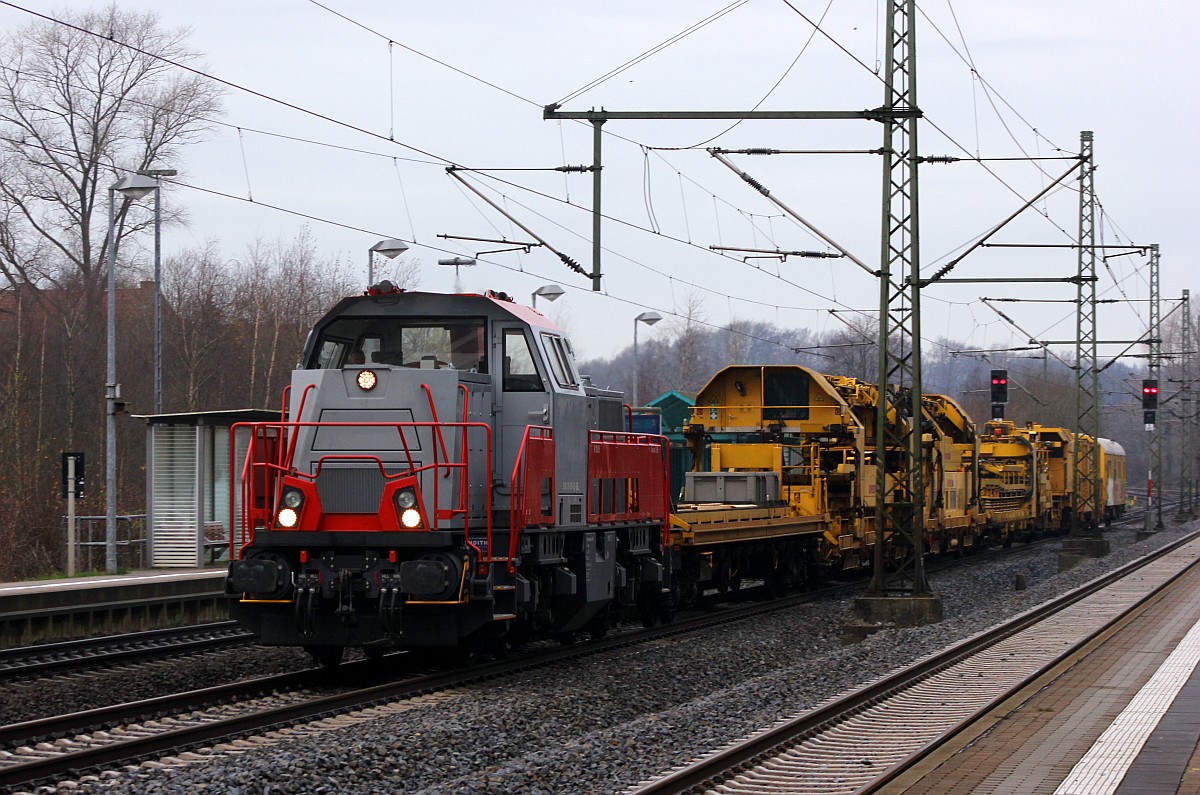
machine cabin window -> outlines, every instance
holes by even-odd
[[[763,377],[763,419],[781,421],[809,419],[809,377],[805,372],[791,370],[775,371],[768,370]]]
[[[514,392],[539,392],[545,389],[537,369],[532,351],[523,330],[519,329],[505,329],[503,337],[503,390]]]

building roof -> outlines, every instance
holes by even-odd
[[[246,409],[235,409],[172,413],[152,415],[131,415],[136,419],[145,419],[149,425],[159,424],[170,425],[219,425],[229,426],[241,422],[263,422],[280,421],[282,413],[278,410],[245,408]]]

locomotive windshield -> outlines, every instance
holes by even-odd
[[[314,350],[314,358],[308,364],[309,369],[333,369],[360,364],[380,364],[432,369],[448,368],[486,373],[485,319],[382,318],[346,317],[337,319],[323,329]]]

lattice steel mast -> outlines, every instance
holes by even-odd
[[[1190,291],[1186,289],[1182,291],[1181,307],[1183,312],[1181,328],[1181,350],[1179,371],[1181,408],[1180,461],[1181,466],[1180,477],[1181,498],[1176,517],[1177,521],[1185,521],[1191,516],[1195,499],[1195,453],[1192,448],[1197,435],[1197,425],[1192,391],[1194,374],[1193,360],[1195,345],[1190,306]]]
[[[877,469],[876,529],[879,542],[892,533],[896,558],[890,568],[883,556],[883,544],[877,542],[871,596],[928,596],[930,592],[923,564],[924,538],[924,487],[921,464],[921,412],[920,288],[917,126],[915,0],[890,0],[888,12],[884,111],[913,110],[901,119],[894,113],[884,113],[883,192],[880,288],[878,387],[875,460]]]
[[[1148,378],[1160,384],[1161,370],[1161,324],[1159,246],[1155,243],[1150,249],[1149,280],[1150,284],[1149,325]],[[1144,532],[1148,533],[1164,529],[1162,519],[1163,477],[1162,458],[1161,421],[1147,427],[1149,435],[1148,460],[1149,480],[1154,496],[1149,492]]]
[[[1099,529],[1100,449],[1097,441],[1100,430],[1099,393],[1099,378],[1097,366],[1095,214],[1093,131],[1081,131],[1080,196],[1077,305],[1075,416],[1075,432],[1077,436],[1073,450],[1074,481],[1071,526],[1071,536],[1078,536],[1086,529]],[[1081,436],[1091,436],[1090,450],[1086,450]],[[1085,528],[1083,517],[1085,510],[1090,510],[1091,520]]]

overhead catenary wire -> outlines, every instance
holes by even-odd
[[[255,206],[280,212],[325,224],[373,236],[388,237],[389,233],[357,226],[301,212],[277,205],[261,202],[254,202]],[[724,331],[792,351],[793,346],[779,340],[768,338],[712,323],[693,317],[691,322],[716,330]],[[654,310],[666,315],[682,319],[684,315],[672,309],[656,306],[606,292],[605,298],[643,310]],[[163,178],[165,183],[237,201],[250,203],[247,198],[190,184],[181,180]],[[536,273],[508,265],[496,260],[482,259],[485,264],[515,273],[535,276],[540,279],[551,280],[549,275]],[[461,252],[413,240],[409,242],[428,250],[458,256]],[[563,285],[569,289],[581,289],[571,285]]]
[[[737,0],[733,2],[648,50],[604,74],[558,100],[554,105],[559,106],[576,98],[587,91],[600,85],[659,52],[746,4],[750,0]]]
[[[399,145],[407,147],[416,151],[421,152],[428,155],[428,156],[433,158],[437,158],[438,164],[444,164],[450,162],[444,158],[442,158],[438,155],[431,153],[426,153],[421,150],[415,148],[405,144],[398,142],[394,142]],[[47,19],[51,19],[41,14],[37,14],[34,12],[29,12],[28,9],[25,9],[11,2],[3,2],[3,4],[17,9],[22,11],[26,11],[28,13],[34,13],[34,15]],[[256,92],[250,91],[257,95],[271,100],[272,101],[280,102],[280,104],[286,105],[294,107],[298,106],[293,106],[289,103],[283,102],[282,100],[278,100],[259,93],[260,92]],[[339,122],[335,119],[331,119],[327,117],[324,117],[320,114],[312,113],[319,118],[325,118],[330,121],[341,124],[348,127],[352,129],[358,129],[351,125],[346,125],[345,123]],[[499,87],[500,86],[491,86],[507,93],[511,94],[516,97],[525,101],[529,101],[524,98],[519,96]],[[226,81],[222,81],[218,79],[216,80],[218,81],[238,88],[242,88],[240,86],[236,86],[236,84],[229,83]],[[462,71],[449,66],[448,64],[441,64],[443,65],[449,67],[447,68],[455,69],[455,71]],[[201,74],[205,74],[196,70],[189,70]],[[305,110],[307,109],[297,108],[305,112],[312,112]],[[368,131],[364,131],[368,134],[373,134]],[[530,102],[530,104],[536,105],[536,103]],[[429,57],[422,54],[420,54],[424,57]],[[791,6],[791,3],[787,3],[787,5]],[[630,225],[636,228],[636,225]],[[320,5],[319,3],[315,3],[316,5]],[[437,59],[429,59],[435,61]],[[209,77],[208,74],[204,76]],[[474,76],[470,76],[476,79]],[[382,137],[381,135],[376,137]],[[410,220],[410,226],[411,224],[411,218]],[[652,233],[655,230],[651,230]],[[335,11],[331,13],[336,13]],[[338,16],[343,16],[342,14]],[[58,21],[57,19],[53,21]],[[442,63],[441,61],[437,63]],[[623,140],[628,140],[627,138]],[[793,10],[795,10],[794,8],[793,6]],[[487,81],[480,81],[483,82]],[[1036,127],[1035,132],[1036,134]],[[92,34],[95,35],[97,34]],[[188,67],[183,67],[186,68]],[[619,137],[621,136],[616,136]],[[715,193],[714,196],[715,198]]]
[[[460,168],[454,161],[402,142],[386,138],[379,134],[269,95],[227,80],[216,77],[203,71],[141,49],[124,42],[115,42],[120,45],[142,54],[218,83],[250,94],[315,117],[395,144],[435,159],[439,165],[446,164]],[[102,35],[61,20],[26,9],[8,0],[0,0],[0,4],[7,5],[51,22],[63,25],[89,35],[103,38]],[[634,228],[641,228],[634,224],[610,217],[610,219]],[[330,11],[357,25],[369,29],[343,15]],[[499,89],[511,94],[507,90]]]
[[[386,141],[439,161],[445,165],[456,165],[453,161],[416,146],[399,141],[350,123],[214,75],[184,63],[149,51],[132,44],[114,39],[101,33],[95,32],[58,18],[29,9],[9,0],[0,0],[0,5],[6,6],[46,21],[66,27],[81,33],[111,42],[144,56],[197,76],[303,114],[376,139]]]
[[[366,132],[374,137],[384,140],[383,136],[365,131],[360,128],[339,121],[315,112],[305,109],[282,100],[280,100],[252,89],[246,88],[234,83],[217,78],[195,69],[157,56],[153,56],[173,65],[207,78],[212,79],[217,82],[237,89],[245,91],[253,95],[268,99],[274,102],[303,111],[319,118],[331,121],[335,123],[341,124],[355,130]],[[452,161],[440,156],[425,152],[398,141],[391,141],[406,148],[426,154],[437,159],[430,161],[413,161],[416,162],[420,162],[432,165],[444,166],[447,162],[452,164]],[[43,15],[34,13],[34,15],[48,20],[49,21],[59,23],[93,36],[98,36],[101,35],[78,27]],[[626,225],[632,228],[653,233],[653,230],[649,230],[627,221],[611,216],[605,216],[611,220]],[[353,148],[329,144],[341,149],[349,149],[352,151],[357,151],[375,156],[395,159],[396,156],[382,153],[372,153],[365,150],[353,150]],[[297,216],[307,218],[313,220],[322,220],[317,216],[307,213],[297,211],[293,211]],[[19,10],[28,11],[6,0],[0,0],[0,4],[9,5]],[[336,222],[329,221],[330,225],[338,226],[349,229],[355,229],[355,227],[350,226]],[[142,52],[142,51],[123,42],[116,42],[117,44],[128,47],[136,51]],[[506,183],[525,190],[530,190],[530,189],[514,184],[516,183],[506,182]],[[273,209],[283,209],[276,205],[262,205],[270,207]],[[241,132],[242,128],[236,125],[229,125],[232,127],[240,132]],[[283,137],[288,137],[293,139],[297,139],[293,136],[280,136]],[[225,195],[218,192],[212,192],[216,195]],[[413,159],[407,158],[402,158],[410,161]],[[529,170],[527,169],[512,169],[515,170]],[[311,143],[320,143],[318,142],[308,141]],[[263,204],[260,202],[253,202],[257,204]],[[549,198],[556,199],[556,197],[546,197]],[[491,169],[495,171],[500,169]],[[271,133],[263,133],[267,135]],[[302,141],[306,139],[298,139]],[[759,302],[751,302],[755,304]],[[731,204],[730,206],[735,206]]]
[[[795,57],[776,81],[759,99],[750,109],[747,113],[753,113],[773,94],[791,72],[809,47],[816,35],[815,28],[804,43]],[[697,149],[705,146],[722,137],[743,123],[747,119],[741,119],[731,124],[716,134],[696,143],[682,147],[670,147],[681,149]],[[834,0],[829,0],[818,21],[823,21],[831,8]]]

